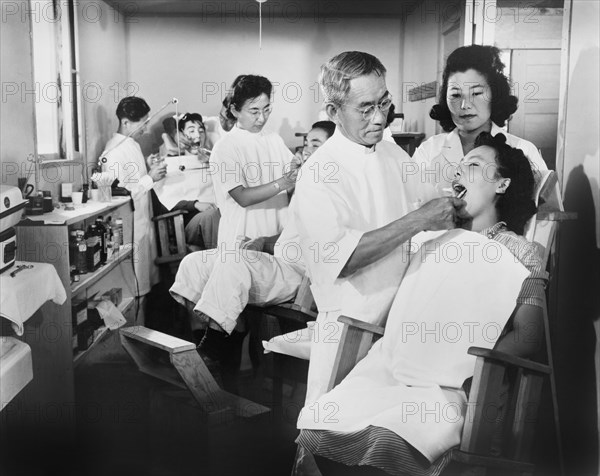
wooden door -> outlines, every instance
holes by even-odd
[[[541,151],[543,157],[550,169],[555,169],[558,120],[560,69],[561,49],[514,49],[511,55],[511,78],[513,82],[515,94],[519,96],[519,107],[508,124],[508,129],[510,133],[533,142]]]

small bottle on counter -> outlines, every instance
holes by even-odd
[[[123,221],[120,217],[115,220],[115,227],[114,225],[113,230],[114,240],[113,238],[115,249],[118,250],[124,244],[123,229]]]
[[[97,230],[98,235],[100,238],[100,260],[101,264],[106,264],[107,260],[107,243],[106,228],[104,223],[103,216],[98,216],[95,223]]]
[[[110,215],[105,222],[106,232],[106,245],[107,261],[111,261],[114,251],[114,245],[113,228],[112,219]]]
[[[86,238],[87,248],[87,266],[89,271],[94,271],[100,266],[101,262],[101,241],[96,224],[91,224],[88,229]]]
[[[74,259],[75,265],[75,274],[85,274],[88,272],[87,265],[87,244],[85,238],[85,232],[82,230],[75,230],[75,239],[76,251]]]

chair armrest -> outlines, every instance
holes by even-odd
[[[160,215],[153,217],[152,220],[155,221],[161,220],[180,215],[186,214],[189,213],[185,210],[176,210],[171,212],[170,212]]]
[[[376,336],[383,336],[384,332],[384,327],[376,325],[362,321],[346,316],[339,316],[338,321],[343,323],[347,325],[373,334]]]
[[[340,342],[329,383],[328,390],[332,389],[336,385],[341,382],[357,363],[365,357],[375,340],[382,336],[384,332],[383,327],[364,322],[356,319],[345,316],[340,316],[337,321],[344,324],[340,338]]]
[[[498,351],[476,347],[470,347],[467,354],[477,356],[461,440],[460,450],[465,453],[486,457],[497,456],[516,461],[525,461],[532,442],[533,431],[535,426],[540,395],[545,376],[550,373],[549,366]],[[500,453],[498,443],[493,442],[499,435],[503,435]],[[517,372],[507,372],[509,367],[517,367]]]
[[[569,212],[550,210],[545,210],[543,206],[541,206],[535,217],[536,220],[557,221],[562,221],[573,220],[578,219],[577,212]]]
[[[258,310],[258,312],[275,317],[279,320],[285,320],[287,325],[283,331],[287,333],[287,329],[292,330],[298,329],[306,327],[307,323],[316,319],[316,315],[310,314],[286,305],[284,303],[279,305],[270,306],[262,308],[255,306],[248,306],[249,308]]]
[[[550,374],[551,371],[549,366],[523,358],[514,356],[506,353],[494,350],[476,347],[470,347],[468,350],[468,354],[487,359],[498,361],[511,366],[518,367],[542,374]]]

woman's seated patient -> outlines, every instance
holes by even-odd
[[[478,136],[475,147],[459,164],[452,184],[455,194],[463,198],[470,218],[460,229],[443,232],[425,232],[414,237],[409,266],[388,315],[385,334],[339,385],[302,411],[298,423],[301,433],[296,442],[315,455],[322,471],[351,471],[347,466],[368,466],[392,474],[428,475],[439,474],[448,461],[447,450],[459,443],[466,409],[466,396],[462,386],[474,373],[475,357],[466,354],[469,346],[492,347],[512,355],[531,356],[539,349],[543,338],[542,309],[546,276],[534,245],[520,236],[526,223],[537,210],[533,200],[534,180],[530,162],[521,150],[508,146],[502,133],[494,137],[484,132]]]

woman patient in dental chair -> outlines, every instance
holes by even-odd
[[[302,410],[298,423],[300,430],[299,445],[313,454],[323,474],[438,475],[450,461],[447,450],[459,444],[465,417],[467,398],[462,384],[473,376],[475,357],[466,353],[469,346],[490,347],[513,355],[531,356],[539,350],[543,336],[544,289],[547,278],[535,246],[522,237],[525,224],[535,214],[534,179],[530,163],[521,150],[508,146],[503,135],[482,134],[477,138],[476,147],[459,163],[453,183],[454,193],[464,198],[470,219],[457,229],[446,232],[425,232],[413,237],[408,256],[410,263],[390,310],[384,335],[338,386]]]

